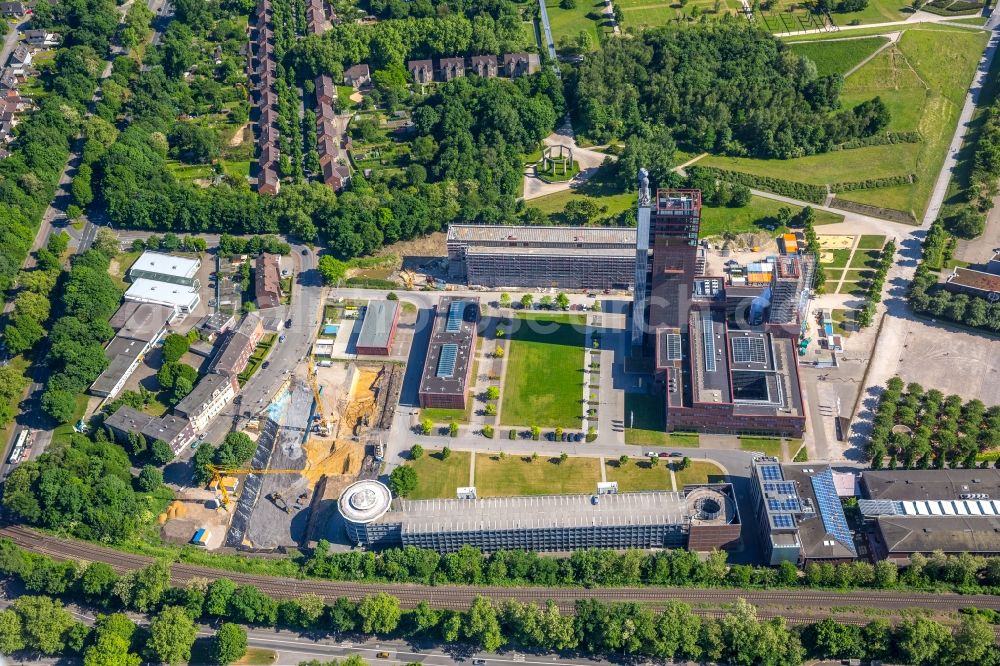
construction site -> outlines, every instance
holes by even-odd
[[[276,552],[312,544],[321,539],[336,539],[336,500],[347,485],[361,478],[376,478],[379,470],[382,448],[389,431],[402,384],[405,369],[401,364],[338,362],[315,368],[310,361],[307,378],[292,376],[258,417],[247,423],[243,431],[258,444],[252,460],[242,469],[211,468],[212,479],[207,488],[191,488],[177,494],[177,499],[160,518],[164,540],[176,543],[190,543],[210,549],[225,548],[245,551]]]

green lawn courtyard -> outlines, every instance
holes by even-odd
[[[715,462],[700,460],[690,460],[687,469],[679,470],[675,469],[675,479],[678,490],[682,490],[685,485],[725,482],[727,478],[723,475],[723,471]]]
[[[577,494],[594,493],[601,478],[599,459],[592,457],[570,457],[560,463],[559,458],[541,455],[533,462],[529,456],[505,455],[502,460],[498,454],[476,454],[475,483],[478,497],[561,494]]]
[[[452,451],[447,460],[442,460],[440,451],[427,450],[421,458],[407,462],[406,465],[413,467],[417,475],[417,487],[407,498],[412,499],[454,498],[456,494],[456,488],[468,486],[470,482],[470,452]]]
[[[605,460],[605,472],[607,480],[618,482],[619,492],[632,492],[656,490],[672,490],[668,466],[665,460],[660,460],[654,468],[649,459],[643,458],[631,459],[622,466],[618,460]]]
[[[550,313],[520,313],[515,319],[514,331],[510,335],[507,366],[504,382],[500,425],[552,427],[579,427],[582,416],[584,345],[585,339],[583,327],[585,320],[584,316]]]

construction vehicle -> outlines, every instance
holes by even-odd
[[[315,427],[318,433],[322,436],[328,436],[330,432],[328,421],[327,423],[325,412],[321,398],[314,361],[312,355],[309,355],[308,366],[308,380],[313,393],[316,409],[316,414],[319,418]]]
[[[277,491],[268,495],[267,498],[278,508],[288,513],[292,513],[287,503],[283,498]]]
[[[223,509],[228,509],[231,499],[230,493],[223,482],[223,476],[238,476],[254,474],[264,475],[283,474],[292,474],[301,475],[304,470],[298,469],[265,469],[243,468],[235,468],[213,465],[209,465],[205,467],[211,474],[209,485],[218,488],[220,495],[220,504]]]
[[[413,289],[415,281],[416,275],[414,272],[407,270],[400,270],[400,277],[403,281],[404,285],[407,289]]]

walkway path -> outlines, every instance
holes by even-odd
[[[526,167],[524,180],[523,199],[529,200],[555,193],[568,190],[591,178],[606,159],[618,159],[614,156],[605,154],[592,149],[577,146],[570,127],[568,135],[564,127],[557,132],[552,134],[543,140],[544,146],[565,146],[571,149],[573,158],[579,165],[580,171],[574,178],[568,181],[547,183],[534,175],[534,166]]]
[[[889,38],[887,42],[881,46],[860,62],[843,74],[843,78],[846,78],[868,63],[886,49],[897,43],[903,33],[902,31],[895,32],[884,35]]]
[[[922,11],[918,11],[904,20],[887,22],[854,25],[838,26],[838,32],[908,25],[920,23],[939,23],[967,29],[991,29],[988,24],[983,27],[953,22],[957,19],[970,18],[976,15],[954,16],[941,16]],[[821,33],[826,34],[830,32],[826,27],[806,30],[774,33],[776,37],[798,36]],[[850,37],[843,37],[837,39],[853,39]]]

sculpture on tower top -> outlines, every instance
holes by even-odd
[[[651,200],[649,188],[649,175],[648,170],[640,167],[638,176],[639,192],[639,206],[649,206]]]

